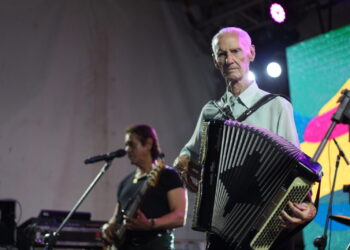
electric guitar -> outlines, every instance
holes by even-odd
[[[147,178],[132,201],[126,207],[126,208],[121,210],[118,214],[116,218],[116,226],[114,247],[118,249],[125,241],[126,237],[125,236],[126,230],[125,226],[123,222],[125,217],[130,218],[134,217],[137,210],[140,206],[146,194],[150,187],[155,187],[158,183],[159,178],[161,171],[165,168],[165,164],[161,156],[155,161],[156,167],[149,172],[146,177]]]

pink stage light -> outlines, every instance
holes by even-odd
[[[270,14],[274,21],[281,23],[285,21],[286,15],[284,9],[281,5],[277,3],[273,3],[270,7]]]

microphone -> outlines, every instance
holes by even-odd
[[[341,156],[342,156],[345,161],[347,165],[350,165],[350,164],[343,151],[340,146],[334,138],[333,140],[335,143],[339,151],[340,155]]]
[[[90,164],[101,161],[109,161],[114,159],[115,158],[120,158],[126,155],[126,151],[123,149],[118,149],[118,150],[111,152],[107,154],[100,155],[94,156],[85,160],[84,163],[86,164]]]

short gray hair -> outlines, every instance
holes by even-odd
[[[214,54],[215,56],[215,47],[218,41],[219,36],[223,34],[229,33],[233,34],[237,34],[247,42],[249,47],[252,44],[250,35],[244,30],[240,28],[236,27],[227,27],[220,29],[218,33],[212,38],[212,44],[211,42],[212,47],[212,51]]]

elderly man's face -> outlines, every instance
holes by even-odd
[[[214,62],[215,66],[219,69],[223,77],[227,80],[233,82],[237,82],[243,79],[243,77],[247,76],[249,70],[249,66],[250,62],[254,60],[255,54],[255,49],[253,45],[248,44],[248,42],[241,38],[240,38],[238,34],[232,33],[225,33],[220,35],[218,39],[214,55]]]

